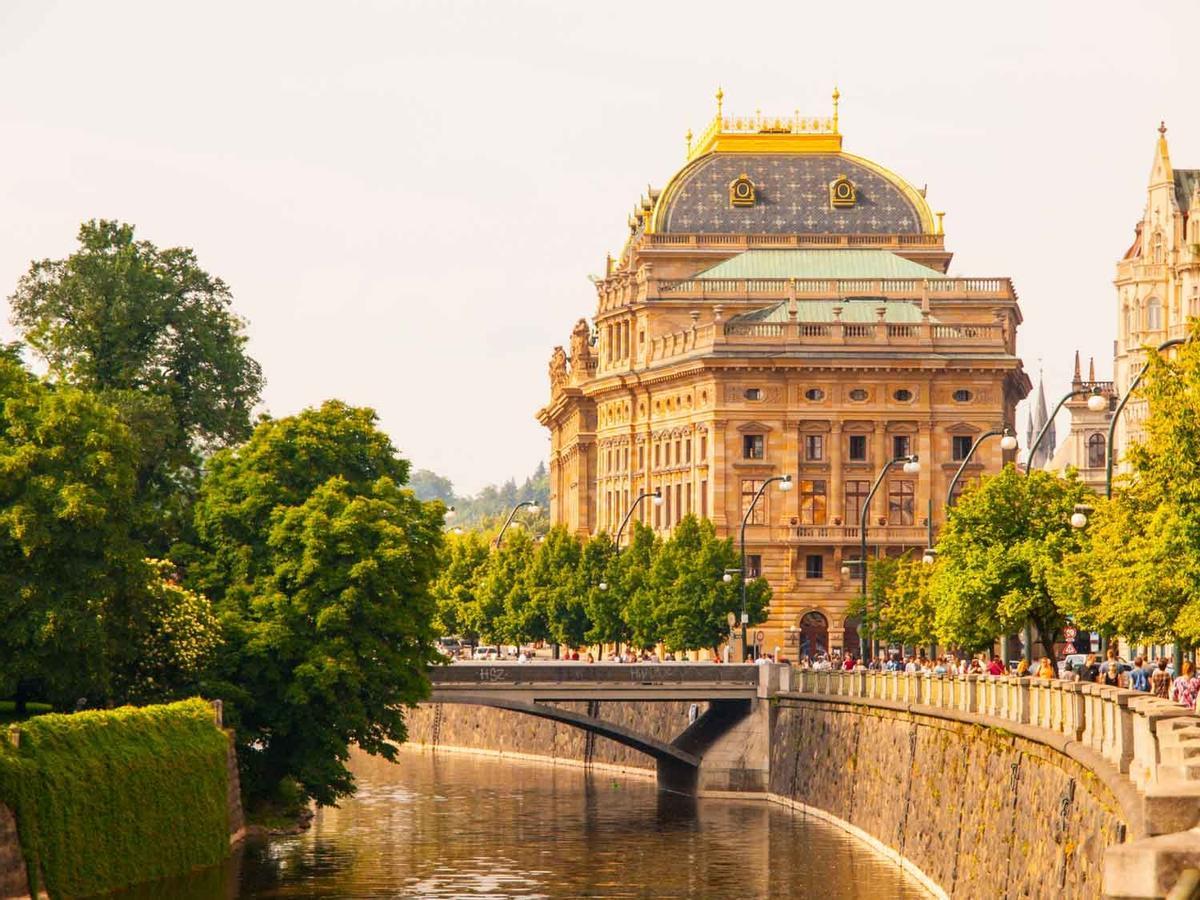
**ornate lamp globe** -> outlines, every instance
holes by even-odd
[[[456,508],[452,505],[447,508],[447,509],[444,515],[444,520],[449,520],[453,519],[456,515]]]
[[[789,491],[792,489],[793,485],[792,477],[788,474],[779,484],[780,491]]]
[[[657,489],[654,494],[652,500],[653,505],[657,507],[662,506],[663,502],[663,497],[661,491],[661,489]]]
[[[930,566],[935,560],[937,551],[933,548],[929,548],[924,551],[922,558],[923,563]]]
[[[727,584],[732,582],[732,574],[728,572],[725,572],[722,577],[722,581]]]
[[[848,577],[851,573],[850,567],[847,565],[843,565],[840,570],[841,575],[844,577]]]
[[[915,474],[920,471],[919,456],[913,455],[903,464],[903,471],[907,474]]]
[[[1002,450],[1007,451],[1011,451],[1017,449],[1018,443],[1016,436],[1007,431],[1001,438],[1000,445]]]
[[[528,508],[535,516],[540,512],[540,508],[539,504],[535,501],[530,504]]]
[[[1087,526],[1088,520],[1087,516],[1083,513],[1077,512],[1072,514],[1070,521],[1073,528],[1080,529]]]
[[[1087,399],[1087,406],[1090,411],[1096,412],[1100,412],[1106,409],[1108,405],[1108,399],[1099,393],[1094,393]]]
[[[603,591],[607,591],[608,585],[606,581],[601,581],[598,585],[599,590]]]

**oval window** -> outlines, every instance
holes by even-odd
[[[849,399],[856,401],[865,401],[868,397],[868,393],[865,389],[859,388],[849,391]]]
[[[972,398],[972,394],[969,390],[963,389],[958,389],[953,394],[953,399],[957,402],[969,402]]]
[[[810,388],[805,393],[805,398],[810,401],[821,401],[824,397],[824,391],[818,388]]]
[[[912,392],[907,389],[897,389],[893,395],[894,399],[900,402],[908,402],[912,400],[913,396]]]
[[[761,400],[763,396],[763,391],[759,388],[750,388],[745,390],[744,395],[745,399],[754,401]]]

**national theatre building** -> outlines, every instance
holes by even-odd
[[[686,164],[659,189],[650,189],[634,208],[624,249],[596,281],[597,305],[591,321],[580,319],[567,342],[550,356],[550,400],[537,417],[550,431],[551,519],[579,533],[615,532],[633,501],[643,492],[661,491],[662,504],[641,503],[635,517],[664,535],[689,512],[713,520],[719,534],[737,537],[745,510],[765,479],[792,475],[794,491],[770,485],[751,513],[746,529],[748,576],[764,575],[774,591],[762,646],[789,654],[858,647],[857,625],[845,612],[857,592],[861,512],[872,483],[891,459],[916,454],[920,471],[889,466],[867,516],[870,555],[922,549],[943,518],[948,484],[977,437],[1014,425],[1015,406],[1031,389],[1015,347],[1021,313],[1009,278],[949,276],[941,213],[934,213],[920,190],[877,163],[843,151],[835,91],[832,117],[730,117],[720,109],[705,133],[689,144]],[[983,442],[964,475],[998,471],[1007,455],[995,439]]]

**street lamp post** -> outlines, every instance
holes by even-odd
[[[1101,411],[1109,404],[1098,386],[1093,388],[1073,390],[1069,392],[1060,400],[1036,437],[1029,449],[1026,464],[1026,474],[1030,473],[1034,456],[1048,430],[1052,427],[1056,416],[1064,404],[1073,397],[1088,395],[1087,405],[1090,411],[1097,412]]]
[[[508,528],[511,524],[517,512],[523,507],[528,507],[536,515],[540,508],[536,501],[532,500],[526,500],[517,504],[510,513],[495,540],[495,548],[499,550],[504,535]]]
[[[975,440],[951,480],[947,491],[946,504],[947,508],[953,507],[955,498],[955,488],[966,468],[980,446],[988,437],[1001,436],[1001,450],[1009,451],[1017,448],[1017,439],[1006,425],[1002,430],[992,430],[985,433]]]
[[[1121,397],[1114,411],[1109,423],[1106,448],[1106,498],[1111,499],[1114,457],[1113,441],[1117,422],[1123,409],[1149,368],[1151,362],[1147,361],[1132,382],[1123,397]],[[1165,341],[1156,348],[1156,353],[1160,353],[1164,350],[1174,346],[1181,345],[1188,342],[1189,338],[1176,338]]]
[[[745,547],[746,529],[749,519],[758,501],[769,485],[773,482],[780,482],[780,490],[785,491],[791,490],[793,483],[791,474],[781,476],[773,476],[765,480],[755,494],[743,517],[740,530],[741,574],[741,613],[740,617],[741,631],[741,648],[743,660],[745,656],[748,619],[747,608],[746,559]]]
[[[860,627],[860,659],[865,660],[869,650],[873,653],[873,648],[868,647],[867,628],[868,611],[867,596],[868,567],[867,562],[867,538],[869,514],[873,498],[888,471],[895,465],[902,464],[905,472],[909,474],[914,474],[920,471],[919,458],[916,454],[894,458],[883,466],[875,480],[863,504],[860,517],[860,566],[861,592],[863,621]]]
[[[653,492],[641,492],[631,505],[623,519],[616,533],[614,544],[616,552],[620,552],[620,542],[622,533],[635,510],[642,501],[648,498],[652,498],[654,506],[661,506],[663,502],[661,487],[656,487]]]

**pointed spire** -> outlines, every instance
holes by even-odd
[[[1096,380],[1095,371],[1095,366],[1094,357],[1091,357],[1089,363],[1089,382],[1095,383]]]
[[[1079,385],[1081,381],[1080,356],[1078,348],[1075,352],[1074,363],[1073,385]]]
[[[720,85],[718,88],[715,96],[717,103],[717,116],[718,120],[722,117],[723,101],[724,94]]]
[[[1039,381],[1037,393],[1032,410],[1032,426],[1033,436],[1029,439],[1030,446],[1049,421],[1048,409],[1044,389],[1044,373],[1039,369]],[[1052,424],[1047,430],[1037,450],[1037,454],[1031,459],[1031,468],[1044,468],[1052,458],[1056,445],[1056,434]]]
[[[1161,121],[1158,130],[1159,135],[1156,145],[1156,152],[1151,177],[1151,185],[1169,182],[1173,181],[1173,171],[1169,156],[1168,144],[1166,137],[1167,126]]]

